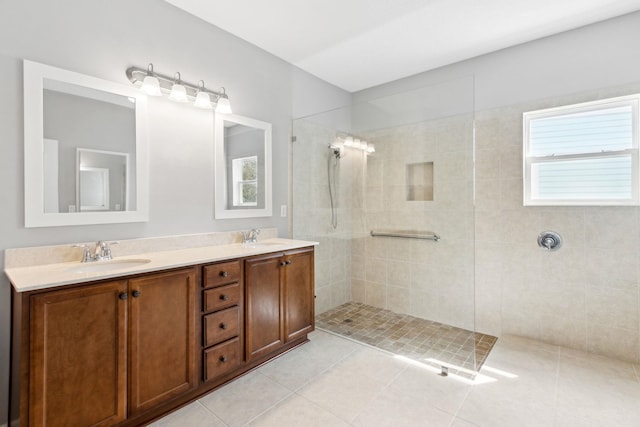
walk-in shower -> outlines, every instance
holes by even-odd
[[[475,333],[474,130],[473,77],[452,81],[372,99],[359,99],[354,105],[294,120],[292,130],[297,139],[293,144],[293,237],[320,241],[316,254],[316,310],[319,327],[336,326],[333,331],[366,341],[373,336],[391,350],[402,348],[413,355],[417,349],[428,348],[436,352],[421,358],[442,361],[474,370],[477,366],[475,350],[490,348],[492,342]],[[344,135],[355,135],[367,141],[365,150],[347,143]],[[413,239],[415,235],[437,235],[439,239]],[[383,329],[392,332],[389,337],[375,335]],[[407,329],[408,324],[417,326],[418,330]],[[379,230],[390,231],[381,238]],[[470,353],[463,357],[460,348]]]

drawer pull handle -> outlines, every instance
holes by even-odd
[[[122,300],[126,300],[128,298],[128,294],[125,292],[123,292],[119,294],[119,299]]]
[[[226,271],[222,271],[218,274],[222,277],[228,277],[228,272]]]
[[[141,294],[141,292],[137,290],[134,290],[132,293],[132,295],[134,298],[138,298]]]
[[[226,323],[222,323],[219,325],[221,329],[226,330],[227,328],[227,327]]]
[[[222,354],[219,358],[220,361],[224,363],[227,362],[227,357],[223,355]]]
[[[223,294],[219,296],[220,300],[225,301],[226,301],[230,298],[225,294]]]
[[[284,261],[280,262],[280,266],[284,267],[285,265],[286,267],[286,263],[287,262]]]

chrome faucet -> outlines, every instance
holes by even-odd
[[[257,243],[258,236],[261,230],[257,229],[252,229],[246,232],[241,232],[243,237],[243,243]]]
[[[73,247],[83,247],[83,254],[81,262],[90,262],[111,260],[112,258],[111,249],[108,242],[100,240],[96,244],[93,253],[88,245],[84,244],[73,245]],[[111,244],[116,244],[119,242],[111,242]]]
[[[96,244],[94,254],[94,261],[112,260],[111,249],[108,243],[104,241],[98,241]]]

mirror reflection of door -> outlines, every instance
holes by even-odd
[[[80,167],[80,182],[79,186],[80,202],[80,211],[90,211],[109,210],[109,169],[105,168]]]
[[[95,211],[117,211],[126,210],[129,202],[128,179],[129,157],[127,153],[111,152],[107,151],[78,148],[76,156],[77,160],[76,198],[78,206],[80,212]]]

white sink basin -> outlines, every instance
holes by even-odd
[[[123,259],[121,260],[100,261],[85,263],[80,263],[68,269],[68,271],[75,273],[85,273],[106,272],[131,268],[140,266],[149,263],[151,259]]]

